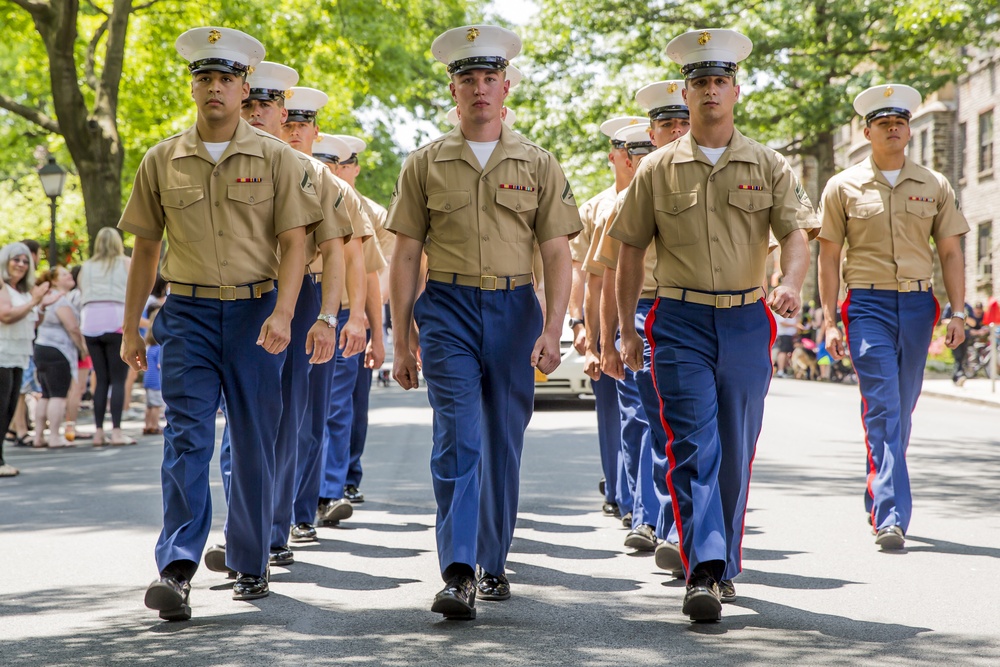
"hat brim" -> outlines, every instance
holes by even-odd
[[[648,113],[651,121],[665,120],[677,118],[680,119],[690,119],[690,109],[686,106],[677,105],[653,109]]]
[[[716,61],[706,61],[687,65],[682,68],[682,73],[686,80],[700,78],[706,76],[720,76],[735,77],[739,66],[735,63]]]
[[[247,75],[250,68],[248,66],[236,61],[221,59],[206,59],[201,61],[197,61],[188,65],[188,69],[192,75],[208,71],[218,71],[242,76]]]
[[[285,123],[294,122],[301,122],[310,123],[315,121],[316,117],[316,113],[305,113],[301,111],[289,111]]]
[[[865,116],[865,122],[869,123],[879,118],[894,116],[902,118],[909,121],[912,115],[910,111],[902,108],[890,107],[874,110]]]
[[[448,69],[450,75],[454,75],[477,69],[482,69],[500,71],[505,71],[509,63],[506,58],[500,57],[477,56],[458,60],[449,64]]]
[[[276,101],[279,99],[284,99],[285,97],[284,91],[269,89],[252,88],[246,100],[257,100]]]

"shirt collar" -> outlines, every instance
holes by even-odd
[[[478,169],[478,161],[475,157],[459,125],[447,133],[435,158],[435,162],[464,159]],[[529,160],[527,152],[518,136],[504,125],[501,125],[501,134],[494,155],[499,151],[503,151],[496,157],[520,160]],[[495,161],[491,158],[490,162]]]
[[[255,130],[247,123],[241,119],[229,145],[220,160],[232,153],[241,153],[257,157],[263,157],[260,138]],[[193,125],[180,135],[180,139],[175,146],[171,159],[194,156],[198,156],[210,162],[214,162],[208,153],[198,133],[196,125]]]
[[[928,179],[925,168],[905,157],[903,166],[896,181],[897,185],[905,180],[909,179],[922,183],[926,183]],[[875,163],[873,156],[869,156],[869,159],[863,163],[867,166],[866,173],[866,182],[880,182],[891,186]]]
[[[758,160],[753,150],[751,142],[742,135],[735,127],[733,135],[726,151],[720,158],[715,168],[720,168],[729,162],[736,161],[758,164]],[[677,146],[672,159],[672,163],[699,161],[711,165],[707,158],[699,150],[692,134],[690,132],[677,141]]]

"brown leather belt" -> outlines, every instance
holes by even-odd
[[[509,290],[532,283],[532,273],[515,276],[473,276],[435,271],[428,271],[427,279],[431,281],[479,288],[486,291],[503,290]]]
[[[260,298],[264,294],[271,292],[275,289],[275,281],[271,279],[247,285],[209,287],[170,282],[169,285],[170,293],[179,296],[210,299],[225,301],[252,299]]]
[[[848,289],[861,289],[886,290],[900,292],[925,292],[931,289],[931,280],[903,280],[895,282],[885,283],[856,283],[848,285]]]
[[[717,308],[724,309],[749,305],[759,300],[764,294],[763,288],[758,287],[745,292],[733,294],[714,294],[673,287],[659,287],[656,292],[658,297],[710,306]]]

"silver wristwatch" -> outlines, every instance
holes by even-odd
[[[338,319],[336,314],[324,314],[322,313],[318,315],[317,320],[325,322],[331,328],[335,328],[337,325],[337,319]]]

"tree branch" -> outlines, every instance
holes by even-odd
[[[109,13],[100,7],[92,0],[86,0],[87,4],[97,12],[107,17],[109,16]]]
[[[57,121],[38,109],[20,104],[13,99],[0,93],[0,107],[9,111],[35,124],[52,133],[61,134],[61,130]]]
[[[33,15],[47,12],[51,10],[51,3],[47,0],[9,0],[14,4],[20,7]]]
[[[148,1],[139,5],[134,6],[132,10],[133,13],[138,13],[136,12],[142,11],[156,4],[161,0],[148,0]]]
[[[106,112],[113,120],[117,114],[117,107],[120,85],[124,64],[124,54],[127,28],[130,16],[133,11],[132,0],[115,0],[111,14],[108,20],[108,37],[105,50],[105,60],[95,105],[95,111],[99,109]]]
[[[96,91],[98,84],[98,80],[94,70],[96,51],[98,43],[108,29],[109,19],[105,19],[95,32],[88,46],[85,63],[85,77],[86,83],[91,89]]]

